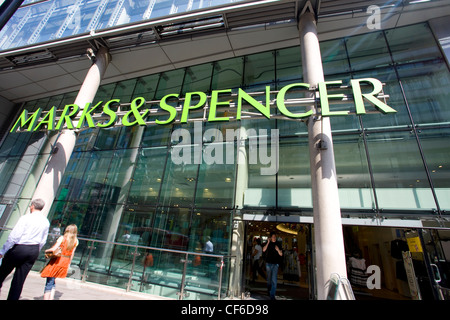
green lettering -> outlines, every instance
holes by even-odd
[[[161,99],[160,105],[163,110],[168,111],[170,115],[168,119],[164,121],[156,120],[155,122],[160,125],[167,124],[168,124],[174,121],[175,118],[177,113],[176,108],[166,103],[166,101],[169,97],[173,97],[178,98],[179,95],[177,94],[168,94]]]
[[[77,129],[80,129],[83,125],[85,118],[90,128],[94,128],[95,126],[91,114],[102,102],[101,100],[100,102],[90,109],[89,110],[90,103],[86,103],[86,104],[83,110],[78,123],[77,125]]]
[[[205,104],[207,99],[207,95],[205,93],[201,92],[188,92],[185,97],[185,101],[183,107],[182,114],[180,122],[183,123],[187,123],[189,110],[197,109]],[[194,106],[190,106],[192,98],[191,99],[192,95],[196,95],[200,96],[199,102],[195,105]]]
[[[143,105],[146,103],[145,98],[141,97],[138,97],[133,100],[130,105],[131,110],[122,118],[122,124],[126,126],[132,126],[138,124],[144,126],[146,125],[144,118],[147,114],[149,111],[148,109],[141,115],[138,109]],[[133,122],[129,122],[128,119],[131,114],[132,113],[135,119],[135,121]]]
[[[396,113],[397,111],[387,105],[383,102],[373,96],[379,93],[382,91],[382,84],[379,80],[372,78],[366,78],[364,79],[355,79],[351,80],[351,84],[353,92],[355,105],[356,107],[356,112],[358,115],[366,113],[364,105],[363,97],[367,99],[370,102],[384,114],[391,113]],[[360,85],[361,82],[369,82],[372,84],[374,89],[371,93],[365,94],[362,93]]]
[[[108,101],[103,107],[103,113],[109,116],[109,121],[105,123],[97,123],[97,127],[104,128],[108,128],[114,125],[115,121],[116,121],[117,115],[114,111],[110,109],[109,105],[112,103],[116,102],[119,103],[120,101],[120,99],[115,99]]]
[[[232,90],[231,89],[228,89],[224,90],[214,90],[212,91],[210,107],[208,118],[208,121],[213,121],[211,122],[220,121],[229,121],[229,117],[216,117],[216,110],[218,105],[227,105],[229,106],[230,101],[224,101],[220,102],[218,101],[218,97],[219,93],[227,93],[231,94]]]
[[[328,99],[331,98],[343,98],[345,94],[328,94],[326,86],[328,84],[342,84],[342,83],[341,79],[337,81],[318,82],[320,83],[318,84],[319,88],[320,103],[321,111],[321,115],[324,116],[337,116],[348,115],[350,111],[339,111],[331,112],[329,108],[329,104]]]
[[[55,116],[55,112],[56,108],[54,105],[40,121],[38,125],[32,130],[34,131],[38,131],[39,127],[42,125],[47,125],[47,129],[50,131],[52,131],[54,126]]]
[[[33,131],[34,127],[36,124],[37,119],[39,119],[41,112],[41,108],[38,108],[33,114],[31,117],[28,117],[28,110],[23,110],[21,114],[9,132],[13,132],[17,131],[18,127],[20,128],[25,126],[28,122],[29,123],[27,131]]]
[[[75,117],[77,114],[79,109],[78,105],[74,104],[67,104],[69,105],[65,105],[65,107],[55,128],[55,130],[60,130],[62,127],[63,123],[66,123],[67,129],[72,129],[74,128],[72,122],[72,117]],[[72,113],[68,114],[68,113],[71,108],[72,106],[73,108]]]
[[[310,110],[304,113],[299,114],[295,114],[289,111],[286,107],[284,102],[285,100],[285,96],[287,91],[293,87],[297,86],[302,87],[309,89],[310,85],[305,83],[295,83],[286,86],[281,89],[278,94],[276,99],[277,103],[277,107],[280,111],[281,113],[290,118],[303,118],[312,115],[313,111],[314,110]]]
[[[255,99],[240,88],[239,87],[238,97],[237,116],[237,120],[241,120],[241,116],[242,100],[244,100],[254,107],[259,111],[268,119],[270,119],[270,86],[266,86],[266,106],[265,106],[260,103]]]

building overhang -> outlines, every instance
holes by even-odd
[[[253,53],[300,45],[297,24],[298,15],[306,1],[284,0],[251,0],[161,18],[78,35],[76,36],[0,52],[0,96],[15,103],[78,90],[92,62],[86,56],[87,49],[95,50],[102,45],[108,47],[113,58],[104,77],[104,84],[125,80],[141,76]],[[372,1],[323,0],[313,2],[313,7],[317,11],[319,38],[325,40],[375,31],[367,28],[367,21],[371,14],[366,10],[371,4],[380,7],[382,29],[386,29],[430,20],[430,19],[450,15],[450,3],[441,0],[419,1],[400,1],[388,2],[376,0]]]

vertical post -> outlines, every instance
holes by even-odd
[[[33,199],[40,198],[45,201],[45,206],[43,210],[43,214],[48,214],[59,186],[66,167],[68,163],[74,148],[76,140],[76,133],[72,130],[63,130],[55,144],[51,156],[34,192]],[[110,60],[110,56],[107,49],[103,47],[98,50],[95,57],[95,61],[88,72],[77,96],[75,102],[82,110],[87,103],[92,103],[100,84],[107,66]]]
[[[346,277],[346,265],[341,216],[337,184],[333,145],[329,117],[321,117],[313,104],[313,114],[308,121],[309,148],[314,221],[314,232],[316,263],[317,299],[322,300],[326,298],[325,286],[332,274],[337,274],[341,277]],[[311,88],[317,88],[319,82],[324,82],[324,77],[314,12],[308,3],[301,15],[299,21],[299,28],[301,44],[303,73],[304,82],[310,84]]]

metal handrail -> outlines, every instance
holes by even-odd
[[[332,274],[329,279],[326,283],[324,287],[326,295],[326,300],[355,300],[352,288],[347,278],[339,276],[338,274]]]
[[[81,278],[81,282],[86,282],[89,265],[93,250],[96,249],[95,243],[99,243],[134,248],[133,257],[133,259],[127,286],[125,291],[129,292],[131,287],[133,274],[136,262],[136,258],[139,254],[137,249],[140,249],[185,255],[185,259],[180,260],[184,264],[183,269],[182,280],[180,286],[180,291],[178,294],[181,301],[185,295],[184,291],[186,279],[187,265],[193,261],[188,259],[189,255],[198,256],[202,256],[220,259],[220,263],[216,265],[219,270],[219,278],[217,299],[220,300],[221,296],[223,274],[224,260],[226,258],[231,258],[236,257],[231,255],[222,255],[188,251],[172,249],[168,249],[132,244],[90,238],[76,237],[80,240],[86,241],[87,247],[89,250],[83,274]],[[0,226],[0,232],[13,230],[12,228]],[[53,233],[49,233],[49,236],[53,236],[56,237],[61,235],[59,234]]]

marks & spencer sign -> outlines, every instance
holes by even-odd
[[[182,97],[178,94],[168,94],[159,101],[159,110],[155,123],[159,125],[169,124],[177,120],[181,123],[187,123],[191,112],[201,109],[208,105],[207,122],[226,122],[232,119],[241,120],[243,106],[250,106],[256,109],[259,114],[267,119],[271,118],[271,104],[275,105],[281,115],[293,119],[304,119],[313,115],[313,109],[307,108],[297,113],[287,106],[287,98],[291,93],[303,90],[312,92],[316,95],[321,116],[345,116],[350,114],[350,110],[332,111],[330,105],[333,99],[342,100],[347,96],[343,93],[330,93],[330,87],[343,84],[341,80],[333,81],[319,82],[317,90],[304,83],[294,83],[285,86],[275,94],[271,94],[270,87],[266,87],[265,96],[265,103],[259,102],[240,87],[234,99],[223,99],[232,96],[232,89],[218,90],[213,90],[209,98],[205,92],[188,92]],[[66,129],[101,128],[106,128],[118,125],[126,126],[147,125],[146,119],[151,113],[150,109],[144,107],[147,103],[144,97],[137,97],[131,101],[129,110],[125,112],[118,112],[113,110],[114,106],[122,102],[118,99],[112,99],[106,102],[101,101],[94,104],[89,103],[82,107],[75,104],[67,104],[61,110],[54,106],[49,111],[43,112],[40,108],[30,115],[27,110],[23,110],[9,132],[46,130],[53,131]],[[351,93],[357,116],[366,114],[365,101],[370,102],[375,109],[384,114],[397,112],[376,96],[382,92],[383,86],[379,80],[371,78],[349,80]],[[230,112],[226,112],[218,115],[218,108],[230,108]],[[369,93],[363,93],[362,85],[370,87]],[[94,117],[101,113],[101,121]],[[174,99],[176,103],[177,107],[173,105]],[[233,117],[226,115],[232,113]]]

